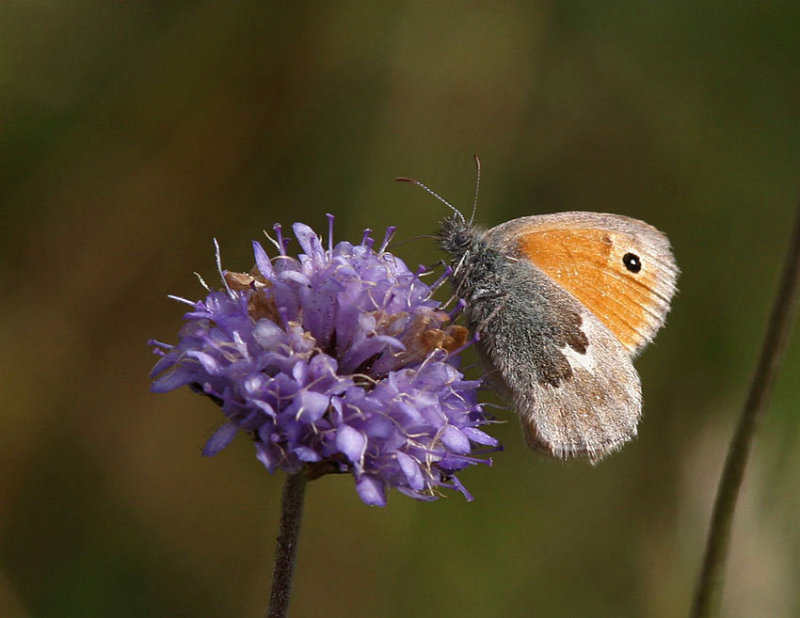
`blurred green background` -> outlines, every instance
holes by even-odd
[[[266,474],[244,437],[214,459],[200,457],[201,446],[222,417],[215,405],[184,390],[166,395],[149,394],[150,337],[174,342],[183,309],[165,295],[202,296],[193,270],[216,282],[211,240],[218,237],[227,269],[248,270],[253,261],[249,242],[277,222],[303,221],[323,231],[326,211],[337,214],[337,237],[358,240],[362,229],[398,225],[400,241],[431,233],[446,210],[421,190],[392,182],[396,175],[416,176],[468,211],[472,199],[475,152],[484,164],[478,220],[487,226],[528,214],[577,209],[620,213],[647,220],[669,234],[683,273],[667,327],[637,363],[643,379],[646,412],[637,440],[599,466],[543,460],[526,450],[515,418],[493,432],[506,444],[492,468],[476,467],[460,475],[477,499],[469,504],[457,495],[426,505],[393,492],[386,509],[364,507],[349,477],[327,477],[310,484],[292,608],[294,616],[683,616],[688,611],[719,471],[757,357],[800,189],[800,4],[793,2],[384,2],[283,3],[258,1],[16,2],[0,4],[0,161],[3,405],[0,417],[0,614],[7,617],[116,616],[261,616],[267,603],[282,476]],[[736,522],[725,600],[725,616],[800,616],[800,345],[795,334],[748,475]],[[433,240],[419,239],[393,247],[411,266],[440,259]]]

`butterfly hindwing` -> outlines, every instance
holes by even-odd
[[[641,407],[639,379],[627,351],[607,328],[570,295],[528,262],[503,261],[496,265],[493,279],[497,291],[473,298],[466,306],[470,321],[480,336],[478,347],[489,370],[489,380],[510,398],[521,419],[530,446],[556,457],[583,456],[595,461],[614,450],[635,435]]]

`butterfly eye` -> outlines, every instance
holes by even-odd
[[[641,269],[642,265],[640,259],[636,254],[631,253],[627,253],[623,256],[622,260],[627,270],[633,273],[638,273]]]

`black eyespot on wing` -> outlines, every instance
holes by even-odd
[[[622,260],[627,270],[633,273],[637,273],[642,269],[642,264],[638,255],[631,253],[627,253],[623,256]]]

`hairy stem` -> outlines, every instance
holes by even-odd
[[[269,608],[267,614],[267,618],[287,618],[298,540],[302,518],[306,480],[306,474],[302,471],[293,475],[287,475],[282,494],[281,507],[280,530],[277,539],[277,546],[273,572],[273,577]]]

